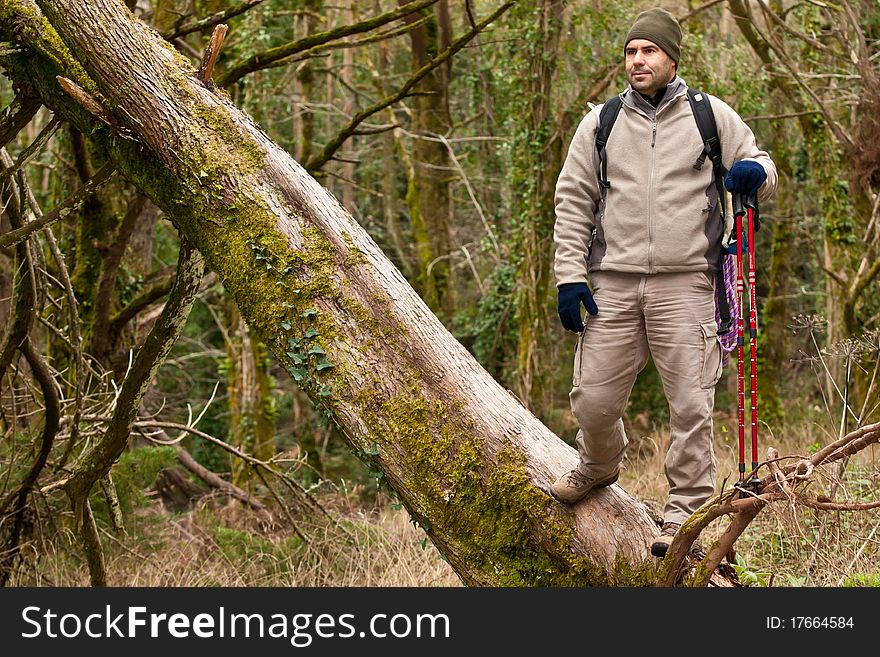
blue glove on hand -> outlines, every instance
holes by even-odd
[[[747,195],[755,194],[767,178],[766,172],[760,164],[753,161],[745,160],[736,162],[729,171],[725,179],[725,187],[729,192]]]
[[[596,315],[598,310],[589,287],[586,283],[569,283],[558,286],[558,313],[563,327],[567,330],[579,333],[585,329],[581,317],[580,306],[582,302],[590,315]]]

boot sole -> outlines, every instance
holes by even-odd
[[[651,545],[650,551],[652,555],[656,557],[665,557],[666,553],[668,552],[669,544],[660,542],[656,542]]]

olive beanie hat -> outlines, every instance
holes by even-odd
[[[675,17],[667,9],[653,8],[639,14],[626,38],[626,44],[635,39],[646,39],[656,44],[670,56],[677,66],[679,62],[682,34],[681,28]]]

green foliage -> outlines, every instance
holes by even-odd
[[[256,532],[225,526],[216,522],[214,526],[213,537],[219,549],[231,562],[243,564],[262,564],[269,568],[286,561],[303,547],[302,541],[297,535],[283,541],[273,542]]]
[[[127,526],[131,520],[136,509],[145,507],[149,502],[148,490],[153,486],[160,471],[178,465],[176,449],[169,446],[158,446],[154,447],[142,447],[125,451],[110,472],[116,489],[123,518]],[[106,499],[100,487],[96,485],[90,497],[94,515],[98,521],[105,525],[109,525],[109,511]]]
[[[740,583],[744,586],[749,587],[753,586],[762,587],[768,587],[770,581],[771,573],[759,571],[752,567],[748,566],[740,554],[737,554],[736,562],[733,566],[737,574]]]
[[[516,278],[515,268],[510,263],[502,263],[493,270],[489,278],[485,281],[487,290],[475,307],[462,309],[456,319],[457,332],[455,337],[467,345],[478,361],[497,377],[505,363],[505,356],[510,354],[515,347],[515,336],[511,334],[512,324],[509,320],[515,315],[516,309],[514,294]]]
[[[843,587],[869,587],[873,588],[880,587],[880,573],[876,572],[871,573],[860,573],[849,575],[845,578],[842,584]]]

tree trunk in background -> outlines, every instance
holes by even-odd
[[[347,140],[340,151],[342,162],[342,206],[354,216],[358,216],[355,199],[355,161],[354,137]],[[344,48],[343,53],[343,66],[340,74],[343,82],[348,88],[354,88],[354,48]],[[355,24],[354,0],[348,0],[343,8],[344,22],[348,24]],[[356,111],[355,96],[350,95],[343,109],[344,117],[351,117]],[[354,41],[354,37],[349,37],[347,41]]]
[[[784,365],[788,359],[787,337],[789,332],[788,325],[790,321],[788,299],[792,267],[791,262],[795,237],[792,230],[793,218],[797,212],[796,197],[793,185],[781,184],[775,199],[776,213],[788,219],[764,222],[765,230],[769,227],[772,232],[771,257],[764,262],[769,262],[768,283],[768,295],[762,309],[760,333],[759,358],[761,410],[762,421],[776,423],[784,417],[784,411],[779,388],[782,378]],[[793,180],[791,165],[786,148],[774,148],[775,144],[771,145],[780,180]],[[778,133],[784,139],[785,130]]]
[[[311,109],[301,104],[295,113],[296,120],[297,134],[294,156],[298,162],[306,162],[312,157],[315,137],[315,124],[314,115]],[[316,97],[313,90],[315,79],[313,60],[307,60],[299,66],[295,80],[295,87],[297,94],[297,99],[300,103],[307,102]],[[299,36],[313,33],[317,25],[317,12],[321,7],[324,0],[305,0],[303,8],[306,14],[297,18],[297,23],[304,26]]]
[[[576,454],[499,386],[449,334],[365,232],[328,193],[225,97],[206,88],[192,76],[192,66],[166,47],[155,33],[133,18],[116,0],[39,0],[48,21],[41,21],[28,0],[6,0],[0,19],[3,38],[24,41],[38,52],[11,57],[7,68],[12,78],[33,80],[45,103],[86,131],[109,152],[120,171],[150,197],[199,249],[235,300],[243,317],[315,402],[334,418],[356,452],[382,472],[407,508],[466,583],[490,585],[577,585],[646,584],[653,579],[647,545],[658,530],[643,505],[614,484],[572,508],[556,503],[546,492],[553,479],[576,463]],[[61,92],[54,78],[60,71],[106,102],[105,108],[133,137],[118,140]]]
[[[451,191],[450,182],[452,178],[450,157],[446,146],[436,139],[437,135],[447,135],[451,126],[448,92],[451,68],[444,65],[435,69],[421,80],[413,89],[416,94],[410,101],[412,120],[412,171],[408,183],[407,201],[418,258],[420,292],[430,308],[450,326],[454,320],[455,302],[454,297],[455,281],[452,266],[453,237]],[[415,72],[447,46],[451,39],[448,11],[443,11],[446,1],[441,0],[439,7],[430,7],[417,14],[412,14],[403,19],[408,23],[415,22],[420,15],[433,15],[427,22],[409,33],[412,52],[412,67]],[[400,6],[407,4],[409,0],[397,0]]]
[[[550,363],[544,356],[544,347],[550,335],[547,304],[548,300],[551,256],[553,249],[554,201],[555,185],[562,162],[562,141],[551,98],[563,20],[564,0],[540,0],[533,11],[526,11],[524,20],[533,20],[541,37],[524,46],[522,54],[527,72],[523,77],[523,98],[528,104],[519,115],[523,127],[517,132],[523,136],[514,149],[514,187],[519,190],[514,207],[514,215],[519,218],[517,241],[522,258],[518,273],[517,305],[518,341],[517,393],[520,400],[540,416],[547,405],[543,392],[548,369],[558,367],[559,363]]]
[[[71,273],[71,280],[77,299],[82,325],[82,334],[85,350],[95,355],[106,368],[110,366],[110,351],[107,332],[107,320],[113,301],[118,264],[109,272],[106,261],[123,223],[106,197],[106,190],[99,189],[89,196],[76,214],[75,241],[75,264]],[[94,148],[78,129],[70,128],[74,163],[79,180],[77,184],[83,184],[91,178],[96,168],[92,163]]]
[[[224,318],[226,325],[224,332],[227,354],[227,387],[230,416],[230,444],[259,459],[266,461],[275,455],[273,398],[268,370],[265,345],[252,338],[249,328],[233,302],[226,300],[224,304]],[[243,488],[252,477],[253,470],[247,463],[235,458],[232,462],[232,484]]]

